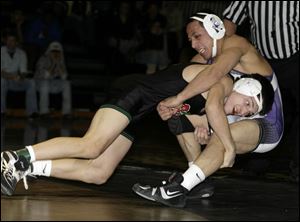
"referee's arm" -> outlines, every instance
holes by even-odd
[[[223,21],[225,28],[226,32],[225,32],[227,36],[231,36],[236,33],[237,25],[231,21],[227,19],[224,19]]]
[[[246,1],[232,1],[230,5],[223,11],[223,20],[226,31],[226,35],[229,36],[230,36],[236,33],[237,27],[239,25],[244,21],[247,16],[245,12],[246,8]]]

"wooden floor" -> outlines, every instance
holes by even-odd
[[[180,221],[213,221],[218,220],[225,221],[230,220],[234,221],[253,220],[294,221],[299,220],[299,185],[291,182],[282,166],[286,162],[276,159],[276,154],[271,160],[271,166],[263,176],[255,176],[248,174],[240,168],[244,159],[239,159],[235,168],[219,171],[211,177],[211,182],[215,187],[215,195],[207,199],[196,199],[190,200],[185,208],[181,209],[167,207],[144,199],[136,195],[131,189],[132,185],[137,182],[153,184],[159,184],[161,180],[167,178],[173,170],[183,171],[186,167],[186,162],[173,136],[167,132],[167,128],[153,116],[141,123],[136,142],[108,182],[100,186],[73,181],[62,180],[53,178],[40,177],[29,181],[29,190],[25,190],[21,181],[18,185],[13,197],[1,196],[1,221],[37,221],[82,221],[86,220],[93,221],[114,221],[118,220],[137,221],[167,220]],[[58,118],[47,120],[28,121],[23,118],[7,118],[1,122],[1,150],[15,149],[50,138],[62,135],[67,136],[82,136],[90,122],[90,116],[79,117],[72,121],[64,121]]]

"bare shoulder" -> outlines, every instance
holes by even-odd
[[[236,35],[232,35],[234,36],[227,37],[224,42],[224,49],[229,49],[229,50],[233,48],[238,49],[242,54],[241,58],[239,59],[239,63],[236,65],[234,69],[238,70],[245,73],[259,73],[262,75],[267,76],[271,74],[272,70],[270,66],[267,62],[251,43],[246,38]]]
[[[226,36],[224,40],[224,48],[237,47],[247,49],[252,46],[250,42],[245,38],[241,36],[237,35],[233,35],[231,36]]]

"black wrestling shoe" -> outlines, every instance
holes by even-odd
[[[207,179],[196,186],[191,190],[190,191],[187,195],[187,199],[199,199],[211,197],[214,193],[214,187],[209,178],[207,178]]]
[[[15,190],[17,184],[22,178],[24,182],[25,189],[28,189],[27,181],[26,177],[30,172],[29,168],[29,164],[26,160],[21,157],[21,158],[13,151],[5,151],[1,153],[1,193],[5,195],[11,196]]]
[[[13,165],[17,162],[18,158],[18,154],[17,156],[16,152],[12,151],[3,151],[5,152],[1,152],[1,173],[3,173],[6,169],[7,171],[7,169],[9,165]]]
[[[156,187],[152,187],[149,185],[141,185],[138,183],[133,185],[132,189],[135,193],[149,200],[161,203],[168,206],[181,208],[185,207],[186,203],[186,193],[189,191],[180,185],[183,180],[183,176],[179,173],[177,173],[172,175],[171,176],[168,181],[169,182],[164,181],[162,182],[162,186]]]
[[[181,207],[181,208],[185,206],[187,200],[195,199],[199,199],[211,197],[214,193],[214,187],[211,182],[209,178],[196,186],[190,191],[180,185],[183,180],[183,176],[179,173],[175,173],[170,176],[168,180],[168,185],[166,181],[162,181],[162,186],[158,187],[152,187],[149,185],[140,185],[139,183],[135,184],[132,188],[135,193],[149,200],[162,203],[168,206],[175,207]]]

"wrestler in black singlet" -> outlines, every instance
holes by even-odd
[[[194,64],[201,64],[199,63],[189,63],[185,64],[176,64],[169,66],[169,67],[154,74],[146,76],[140,81],[138,83],[134,88],[130,90],[114,102],[101,107],[108,107],[116,109],[126,115],[132,121],[136,121],[140,119],[155,109],[159,102],[171,96],[176,95],[184,89],[188,84],[182,77],[183,70],[188,66]],[[198,95],[188,100],[191,105],[193,113],[199,113],[204,106],[205,105],[205,101],[201,95]]]

